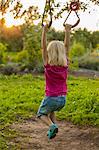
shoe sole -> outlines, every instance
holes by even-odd
[[[58,133],[58,128],[55,128],[54,133]]]
[[[54,135],[49,138],[52,139],[57,135],[55,133]]]

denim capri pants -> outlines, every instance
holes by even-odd
[[[66,101],[66,96],[62,95],[64,96],[59,96],[55,97],[51,96],[46,96],[42,101],[37,113],[37,117],[39,117],[43,115],[47,115],[52,112],[61,110],[65,105]]]

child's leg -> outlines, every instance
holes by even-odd
[[[58,132],[58,128],[57,124],[54,124],[55,120],[55,115],[53,111],[52,113],[51,113],[47,115],[43,115],[39,117],[42,122],[45,123],[48,127],[49,125],[49,129],[47,133],[48,138],[51,139],[55,137]]]
[[[58,132],[58,127],[56,123],[54,122],[56,121],[55,117],[55,113],[53,112],[52,111],[49,115],[48,114],[49,118],[52,122],[52,124],[51,124],[47,133],[48,138],[51,139],[55,137]]]
[[[55,123],[56,119],[54,111],[53,113],[52,111],[49,115],[50,120],[54,123]]]
[[[44,115],[43,114],[40,118],[40,120],[48,126],[49,126],[53,123],[49,117],[50,116]]]

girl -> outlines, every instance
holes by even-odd
[[[46,33],[48,29],[48,27],[47,25],[43,27],[42,38],[42,53],[44,65],[45,71],[45,76],[46,84],[45,93],[45,97],[40,106],[37,115],[38,117],[49,126],[49,129],[47,133],[48,138],[51,139],[55,137],[58,132],[58,127],[56,123],[55,122],[55,113],[53,112],[61,110],[65,105],[66,101],[67,87],[66,83],[67,77],[68,65],[67,60],[69,49],[70,33],[71,25],[68,25],[68,23],[65,27],[65,36],[64,43],[60,41],[52,41],[48,44],[48,48],[46,45]]]

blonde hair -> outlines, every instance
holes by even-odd
[[[48,64],[52,65],[61,66],[66,66],[67,64],[66,53],[64,43],[61,41],[51,41],[48,45],[47,49],[48,59]]]

